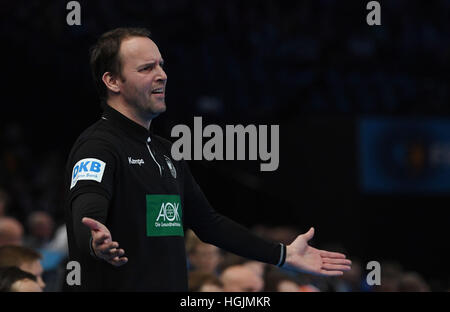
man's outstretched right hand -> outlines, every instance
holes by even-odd
[[[114,266],[121,266],[129,261],[127,257],[122,257],[125,253],[124,249],[119,249],[119,243],[112,241],[112,237],[110,232],[106,226],[99,222],[91,218],[85,217],[82,219],[82,223],[87,226],[91,230],[92,240],[92,248],[94,252],[97,257],[104,260]]]

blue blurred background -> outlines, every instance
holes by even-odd
[[[399,263],[405,271],[417,271],[434,290],[450,289],[450,270],[446,256],[449,252],[449,220],[446,212],[450,203],[450,94],[449,90],[450,52],[450,1],[380,1],[382,26],[367,26],[367,1],[312,0],[289,2],[269,1],[111,1],[81,1],[81,26],[67,26],[67,1],[18,0],[2,3],[1,16],[2,101],[0,117],[0,193],[9,215],[26,225],[28,216],[35,211],[45,211],[54,219],[54,230],[64,222],[62,204],[64,167],[70,148],[81,131],[98,119],[101,111],[90,72],[88,49],[103,32],[119,26],[143,26],[150,29],[165,61],[168,80],[166,101],[169,109],[152,124],[156,132],[168,138],[175,124],[193,125],[193,116],[203,116],[203,124],[280,124],[280,165],[277,171],[260,173],[258,161],[190,161],[191,170],[210,201],[217,210],[249,227],[288,227],[305,233],[313,225],[317,231],[313,242],[317,247],[340,249],[363,264],[373,260]]]

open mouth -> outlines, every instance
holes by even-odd
[[[163,87],[161,88],[157,88],[151,91],[153,92],[150,93],[154,94],[159,95],[164,95],[164,89]]]

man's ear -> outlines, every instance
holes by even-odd
[[[120,92],[119,82],[117,77],[110,72],[105,72],[102,77],[102,79],[108,89],[113,92],[116,93]]]

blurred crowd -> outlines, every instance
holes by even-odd
[[[212,245],[203,242],[190,230],[186,236],[186,247],[188,256],[189,272],[189,291],[196,292],[218,292],[222,291],[229,292],[428,292],[432,290],[429,284],[419,273],[405,270],[397,261],[386,261],[381,263],[381,274],[380,285],[368,285],[366,264],[357,259],[352,258],[352,269],[340,277],[322,277],[301,273],[291,269],[287,266],[280,268],[260,262],[246,259],[220,249]],[[301,233],[289,227],[280,227],[270,228],[263,226],[256,226],[253,231],[270,240],[290,243]],[[338,251],[346,251],[338,247]]]
[[[421,1],[383,1],[382,27],[368,27],[365,23],[367,11],[360,1],[343,1],[331,0],[287,2],[199,1],[184,0],[147,2],[137,1],[82,1],[82,27],[68,27],[65,23],[65,1],[46,2],[34,0],[7,2],[2,5],[2,39],[9,48],[2,51],[3,59],[19,56],[22,63],[5,62],[4,69],[9,78],[7,83],[21,85],[23,77],[17,66],[28,66],[33,72],[49,74],[47,78],[29,85],[26,92],[6,92],[5,103],[20,103],[9,109],[22,110],[30,93],[39,95],[39,103],[49,103],[56,114],[79,104],[81,93],[95,103],[95,96],[88,66],[87,49],[101,33],[114,27],[128,25],[149,27],[166,60],[169,78],[168,101],[178,107],[170,115],[181,120],[194,114],[216,118],[218,122],[227,120],[294,119],[303,113],[394,114],[433,114],[441,116],[450,113],[449,73],[450,43],[449,0],[434,1],[432,5]],[[26,134],[38,130],[7,114],[0,114],[0,246],[20,246],[24,249],[1,249],[8,261],[3,266],[20,268],[0,270],[2,289],[17,289],[16,281],[27,280],[22,285],[25,289],[62,290],[67,256],[67,245],[62,205],[65,154],[60,145],[42,148],[39,142],[31,142]],[[192,234],[186,236],[190,276],[190,290],[195,291],[425,291],[432,289],[420,274],[403,269],[398,262],[382,262],[382,286],[371,287],[365,283],[365,264],[353,258],[353,269],[340,278],[325,279],[305,275],[242,259],[210,245],[202,243]],[[268,238],[289,243],[295,230],[282,227],[270,230],[262,226],[255,230]],[[67,119],[64,123],[80,132],[81,113],[76,120]],[[32,106],[27,112],[41,112],[42,105]],[[64,105],[59,105],[59,99],[74,93]],[[40,85],[45,79],[54,83],[52,88]],[[66,147],[74,142],[61,142]]]
[[[405,271],[399,263],[390,261],[381,262],[381,285],[368,285],[365,264],[349,255],[353,262],[351,271],[347,272],[341,277],[326,278],[305,274],[291,269],[287,266],[280,268],[260,262],[246,259],[220,249],[213,245],[202,242],[192,231],[187,230],[185,237],[189,276],[189,291],[196,292],[372,292],[423,292],[432,291],[431,287],[418,272]],[[0,190],[0,291],[44,291],[48,292],[63,291],[65,280],[65,271],[68,255],[66,230],[64,224],[56,228],[54,218],[46,211],[34,211],[27,218],[26,224],[22,224],[15,218],[8,215],[8,198],[5,190]],[[255,233],[267,239],[288,244],[300,234],[297,230],[289,227],[279,227],[271,228],[260,225],[253,228]],[[338,245],[334,245],[334,251],[347,252]],[[446,289],[435,289],[440,292]]]

